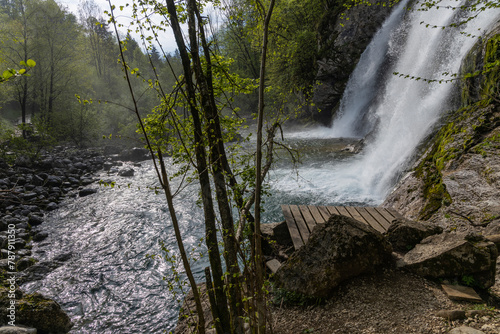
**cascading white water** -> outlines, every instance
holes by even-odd
[[[457,7],[458,1],[445,1],[440,3],[440,9],[432,9],[428,11],[405,11],[406,2],[400,3],[374,38],[362,56],[348,83],[339,111],[339,116],[334,120],[329,136],[334,137],[363,137],[369,134],[370,140],[363,154],[345,168],[345,176],[369,198],[382,200],[393,185],[395,177],[405,166],[414,154],[415,149],[433,127],[439,118],[450,106],[450,97],[453,90],[453,84],[428,83],[421,81],[407,79],[391,74],[395,72],[404,73],[417,77],[433,79],[439,78],[443,72],[458,73],[462,59],[478,39],[467,37],[461,32],[465,31],[479,35],[500,17],[500,10],[487,10],[465,27],[444,29],[426,27],[426,23],[438,26],[447,26],[463,18],[461,11],[446,9],[447,5]]]

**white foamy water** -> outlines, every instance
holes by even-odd
[[[444,113],[455,106],[451,99],[455,88],[453,83],[430,83],[400,77],[392,74],[397,72],[428,79],[439,79],[444,72],[455,73],[459,71],[461,61],[478,39],[466,37],[462,32],[479,35],[500,18],[500,10],[487,10],[465,27],[444,29],[426,27],[426,23],[439,26],[447,26],[464,18],[463,12],[446,9],[447,5],[458,7],[460,1],[442,1],[439,8],[426,11],[409,11],[405,8],[407,1],[400,3],[383,25],[363,54],[347,85],[338,114],[330,128],[320,127],[311,131],[293,134],[292,138],[355,138],[367,137],[366,146],[362,154],[354,159],[340,164],[325,164],[320,170],[303,170],[301,174],[304,181],[303,188],[322,193],[322,189],[330,188],[330,198],[334,197],[336,202],[364,202],[381,203],[414,156],[416,148],[430,132]],[[283,181],[277,181],[277,188],[284,187]]]

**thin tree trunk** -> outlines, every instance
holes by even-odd
[[[260,73],[259,94],[258,117],[257,133],[256,164],[255,207],[255,228],[254,232],[255,244],[255,255],[256,285],[256,293],[258,321],[258,333],[266,333],[266,313],[265,298],[263,288],[264,277],[262,260],[263,260],[262,254],[260,221],[262,176],[261,172],[262,168],[262,134],[264,111],[264,97],[265,75],[269,24],[274,6],[275,0],[271,0],[265,19],[263,29],[263,40]]]

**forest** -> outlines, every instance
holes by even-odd
[[[123,143],[137,140],[135,116],[130,111],[131,102],[119,57],[118,42],[104,10],[91,1],[81,2],[78,17],[54,1],[3,0],[0,4],[1,26],[0,65],[1,71],[20,68],[20,63],[32,60],[37,63],[26,75],[1,85],[0,97],[2,136],[8,136],[19,129],[19,125],[30,123],[30,127],[58,142],[65,142],[84,147],[102,143],[102,135],[122,138]],[[287,113],[293,116],[292,100],[307,104],[317,68],[316,32],[329,1],[292,1],[276,9],[272,23],[280,31],[271,38],[269,52],[268,89],[270,102],[280,108],[288,107]],[[238,91],[229,81],[223,89],[228,95],[228,100],[240,99],[227,107],[238,106],[242,116],[250,119],[257,106],[256,84],[259,74],[260,40],[257,8],[247,1],[225,1],[220,26],[211,32],[212,51],[226,71],[249,87]],[[142,40],[131,38],[131,31],[120,38],[126,41],[125,59],[130,69],[137,69],[132,82],[136,90],[140,91],[139,107],[143,117],[157,105],[157,91],[149,83],[156,81],[167,89],[174,89],[175,78],[171,71],[178,75],[182,68],[178,52],[165,52],[153,37],[144,35]],[[138,17],[137,22],[145,21]]]

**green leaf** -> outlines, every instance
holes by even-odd
[[[12,71],[6,70],[2,73],[4,74],[2,75],[5,80],[6,80],[12,77],[14,75],[10,72]]]
[[[36,66],[36,62],[34,60],[30,59],[28,59],[27,62],[27,66],[31,67],[35,67]]]

